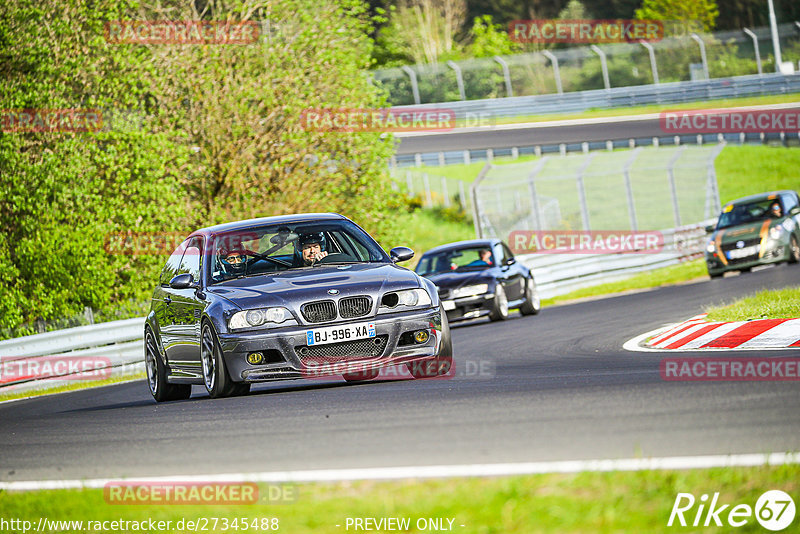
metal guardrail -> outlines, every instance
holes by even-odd
[[[664,238],[664,250],[656,254],[533,254],[517,256],[526,266],[533,269],[534,278],[542,298],[548,298],[564,294],[581,288],[622,279],[643,271],[669,266],[701,257],[706,236],[705,227],[716,222],[715,218],[700,223],[662,231]]]
[[[143,334],[144,318],[135,318],[67,329],[0,341],[0,370],[19,369],[40,369],[48,362],[60,360],[91,360],[104,363],[100,366],[93,366],[92,371],[103,370],[103,378],[122,376],[144,371],[143,352]],[[33,375],[23,374],[11,377],[0,375],[0,388],[4,391],[23,391],[48,388],[73,383],[87,372],[71,372],[67,371]]]
[[[796,93],[800,92],[800,74],[773,74],[749,75],[700,81],[688,81],[581,91],[561,94],[552,94],[424,104],[409,106],[396,106],[392,109],[452,109],[458,119],[474,118],[479,116],[496,118],[546,114],[583,112],[592,109],[611,109],[653,104],[675,104],[708,100]]]

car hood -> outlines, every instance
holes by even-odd
[[[488,283],[495,279],[492,268],[475,271],[461,271],[463,272],[451,271],[437,273],[425,276],[441,289],[450,289],[473,284]]]
[[[206,290],[227,299],[243,309],[249,309],[267,306],[282,306],[294,308],[307,301],[342,297],[352,295],[371,295],[374,301],[387,291],[421,287],[419,279],[415,273],[393,264],[372,264],[333,265],[291,270],[278,273],[238,279],[210,286]],[[329,288],[340,292],[333,296],[328,293]]]
[[[733,226],[718,230],[714,233],[713,238],[717,243],[724,245],[744,241],[763,238],[772,226],[780,224],[781,219],[765,219],[767,220],[753,222],[741,225]]]

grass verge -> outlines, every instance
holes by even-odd
[[[74,383],[66,385],[52,387],[43,389],[5,393],[0,394],[0,402],[31,397],[67,392],[116,384],[146,378],[145,373],[136,373],[134,374],[100,380],[75,381]]]
[[[728,304],[710,307],[705,310],[708,314],[707,321],[742,321],[754,319],[793,318],[800,318],[800,286],[776,290],[768,290],[759,292],[753,295],[737,299]]]
[[[718,505],[731,505],[719,518],[724,521],[733,505],[744,504],[754,508],[758,497],[767,490],[780,489],[797,499],[800,488],[800,465],[652,471],[530,475],[498,478],[469,478],[375,482],[310,483],[290,487],[296,497],[294,502],[275,504],[227,505],[115,505],[107,502],[101,489],[0,493],[0,505],[4,518],[19,518],[37,524],[39,519],[96,521],[153,519],[173,522],[167,532],[177,532],[176,521],[205,518],[211,531],[211,520],[226,518],[230,523],[236,518],[278,518],[279,531],[295,533],[339,533],[348,531],[347,518],[409,518],[408,532],[420,532],[416,521],[429,518],[452,519],[452,531],[467,533],[527,534],[541,532],[673,532],[681,526],[668,527],[667,523],[678,492],[689,492],[699,499],[701,495],[719,493]],[[763,531],[752,515],[740,532]],[[691,528],[698,505],[685,514],[691,532],[720,530]],[[262,484],[258,495],[265,496],[269,487]]]

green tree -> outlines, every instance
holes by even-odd
[[[641,8],[636,10],[635,17],[641,19],[645,19],[679,21],[691,24],[696,24],[704,31],[710,31],[714,29],[716,20],[719,15],[719,10],[714,0],[644,0]]]

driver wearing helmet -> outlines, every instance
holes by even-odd
[[[302,261],[302,266],[310,266],[328,255],[328,253],[325,249],[325,240],[324,236],[321,232],[305,233],[299,237],[298,244]]]
[[[220,249],[219,256],[219,262],[226,277],[235,277],[246,274],[247,266],[247,257],[244,250],[237,247],[227,249]]]
[[[770,207],[770,212],[773,218],[779,218],[783,216],[783,211],[779,202],[778,201],[774,201]]]

